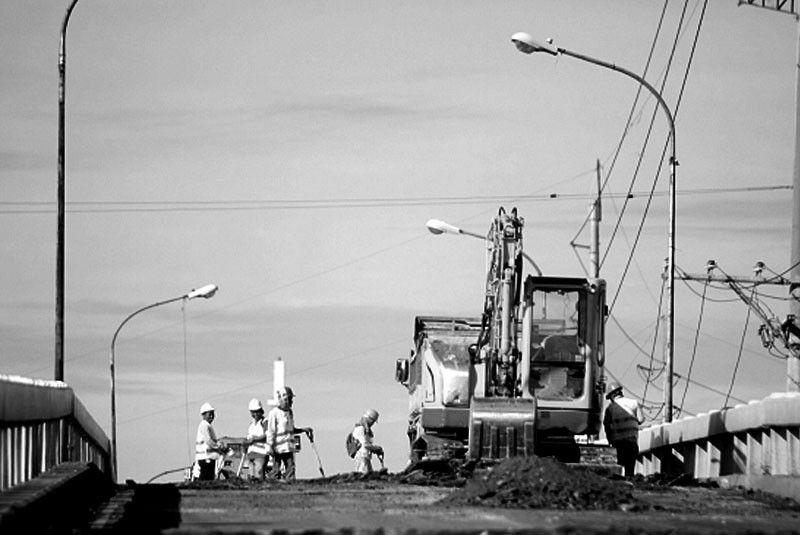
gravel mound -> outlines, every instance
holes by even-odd
[[[590,471],[573,469],[551,458],[527,457],[516,457],[507,459],[491,467],[477,470],[464,487],[455,491],[439,503],[446,505],[476,505],[494,507],[533,509],[539,508],[579,510],[635,510],[642,506],[633,496],[631,486],[623,482],[611,481]]]

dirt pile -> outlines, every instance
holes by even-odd
[[[611,481],[590,471],[575,470],[551,458],[527,457],[518,457],[505,460],[491,467],[477,470],[463,488],[455,491],[440,502],[446,505],[479,505],[483,506],[532,509],[540,508],[580,510],[634,510],[643,506],[633,496],[631,486],[624,483]]]
[[[455,487],[463,487],[473,475],[474,471],[478,465],[473,462],[468,462],[461,460],[440,460],[438,461],[422,461],[408,467],[397,477],[398,482],[406,484],[426,486]]]

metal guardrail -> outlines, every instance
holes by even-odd
[[[0,375],[0,492],[31,479],[57,465],[66,462],[92,462],[105,474],[111,477],[110,451],[110,441],[68,385],[59,381],[36,380],[15,376]]]
[[[767,489],[778,484],[790,490],[777,492],[788,495],[796,495],[800,486],[800,393],[776,393],[764,399],[722,410],[713,411],[640,430],[638,439],[640,452],[637,464],[637,472],[646,475],[657,473],[686,474],[699,479],[716,479],[736,485]]]

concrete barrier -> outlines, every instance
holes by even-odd
[[[76,396],[70,387],[63,382],[37,380],[14,376],[0,375],[0,491],[4,490],[29,480],[57,465],[66,462],[91,462],[110,477],[110,441]]]
[[[764,490],[800,499],[800,393],[776,393],[764,399],[722,410],[717,410],[640,430],[638,440],[640,452],[637,464],[637,473],[648,475],[656,473],[677,474],[688,474],[698,479],[716,479],[723,485],[740,485]]]
[[[56,533],[83,533],[95,510],[112,495],[114,487],[110,479],[99,471],[94,463],[75,463],[65,462],[44,472],[31,480],[16,486],[0,494],[0,530],[3,534]]]

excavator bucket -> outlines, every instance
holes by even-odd
[[[492,397],[488,398],[473,398],[470,409],[469,430],[469,446],[468,455],[470,459],[499,459],[516,456],[530,456],[534,455],[537,404],[535,398],[515,398]]]

